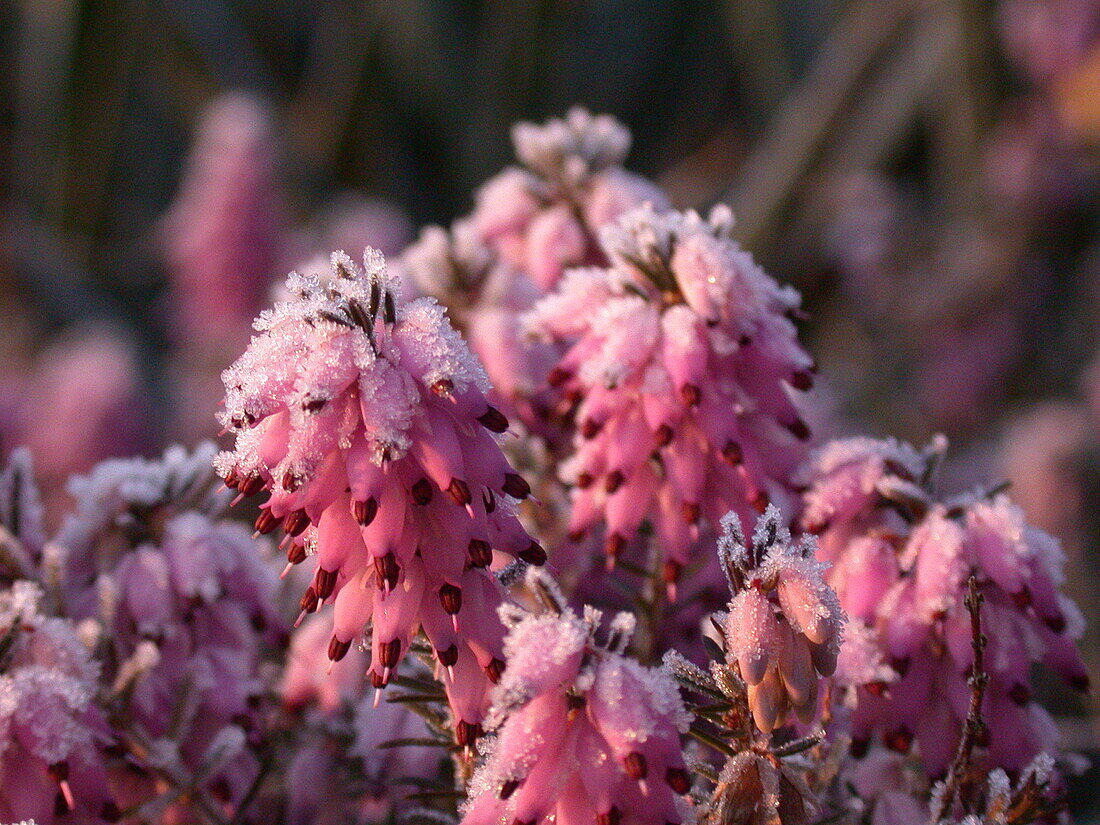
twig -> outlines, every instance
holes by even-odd
[[[958,748],[947,777],[937,810],[932,819],[933,824],[942,821],[951,811],[959,795],[962,784],[970,771],[973,750],[985,727],[981,711],[988,675],[984,668],[984,651],[987,639],[982,632],[980,610],[983,597],[979,590],[976,577],[971,575],[968,582],[968,593],[964,601],[971,618],[972,644],[974,659],[968,682],[971,692],[971,701]]]

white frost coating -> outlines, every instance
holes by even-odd
[[[556,180],[568,185],[574,185],[593,173],[621,164],[629,151],[631,140],[630,132],[612,117],[605,115],[593,115],[581,108],[572,108],[563,119],[553,119],[542,125],[526,122],[517,123],[512,130],[512,138],[517,157],[525,166],[547,179]]]

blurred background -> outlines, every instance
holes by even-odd
[[[284,0],[11,0],[0,7],[0,450],[29,443],[49,500],[61,500],[65,476],[110,455],[153,452],[172,440],[191,444],[214,435],[219,373],[247,342],[249,321],[286,271],[334,248],[358,249],[368,243],[394,255],[428,222],[447,222],[471,209],[476,186],[511,161],[510,124],[560,115],[573,104],[619,117],[635,134],[628,166],[663,185],[679,208],[728,202],[737,213],[740,238],[777,278],[804,291],[806,340],[822,367],[820,434],[864,431],[922,442],[942,431],[954,445],[943,483],[953,488],[1006,479],[1034,522],[1060,537],[1071,560],[1069,588],[1093,623],[1086,645],[1095,685],[1100,679],[1100,347],[1100,0],[334,0],[313,4]],[[1068,746],[1097,753],[1096,715],[1050,687]],[[1083,822],[1096,815],[1096,771],[1075,782],[1073,804]]]

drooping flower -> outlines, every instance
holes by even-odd
[[[576,107],[563,119],[550,119],[546,124],[520,123],[513,128],[512,138],[521,167],[510,167],[486,183],[478,193],[472,220],[475,231],[503,260],[527,274],[543,292],[552,289],[567,267],[607,263],[604,251],[598,241],[598,230],[624,213],[647,202],[658,208],[668,208],[667,197],[652,183],[621,168],[632,141],[628,130],[608,115],[596,116]]]
[[[495,610],[504,598],[501,586],[489,569],[497,552],[540,565],[546,556],[515,517],[515,502],[530,493],[527,483],[509,467],[494,436],[507,428],[507,419],[484,399],[489,385],[483,370],[433,298],[402,302],[380,254],[368,249],[363,270],[342,253],[332,255],[333,277],[323,288],[316,277],[293,274],[287,284],[292,297],[259,316],[256,336],[243,356],[223,375],[228,393],[222,422],[237,433],[235,450],[220,455],[215,465],[227,484],[245,495],[269,492],[255,527],[263,534],[282,526],[291,565],[315,555],[316,573],[302,600],[303,615],[330,601],[336,606],[329,657],[338,662],[369,627],[372,683],[385,686],[419,629],[425,632],[442,667],[460,743],[476,738],[489,684],[501,675],[503,628]]]
[[[596,643],[600,613],[589,609],[583,619],[564,607],[558,593],[555,612],[517,616],[505,643],[507,669],[493,693],[493,707],[488,724],[496,733],[484,744],[484,760],[472,779],[463,825],[495,825],[500,822],[537,823],[679,823],[689,814],[687,800],[679,798],[691,788],[681,752],[680,735],[690,722],[675,683],[663,668],[646,668],[622,654],[633,627],[633,617],[622,613],[611,622],[607,645]]]
[[[723,533],[718,542],[719,554],[733,594],[723,625],[728,658],[737,662],[740,675],[747,687],[748,704],[757,727],[766,734],[786,723],[791,712],[806,725],[813,721],[818,709],[818,684],[821,676],[830,676],[836,669],[844,619],[835,591],[824,582],[825,565],[816,560],[817,545],[812,536],[803,537],[801,544],[794,545],[778,511],[772,504],[758,521],[751,543],[745,541],[738,516],[732,512],[722,519]]]
[[[3,642],[4,665],[0,680],[0,819],[6,822],[30,820],[47,825],[57,822],[105,823],[117,821],[120,813],[108,786],[102,749],[108,737],[105,720],[95,701],[99,668],[82,640],[80,631],[71,621],[45,616],[38,608],[43,593],[36,583],[21,580],[0,591],[0,638]]]
[[[842,653],[842,682],[846,683],[854,752],[861,755],[875,739],[904,754],[915,741],[929,777],[943,775],[954,755],[972,694],[966,683],[974,660],[971,617],[964,603],[969,577],[974,575],[982,598],[981,627],[989,643],[983,660],[988,679],[982,709],[989,740],[982,743],[984,765],[1022,771],[1039,753],[1052,750],[1057,735],[1050,717],[1032,698],[1030,668],[1042,662],[1080,690],[1087,688],[1087,676],[1074,642],[1083,630],[1077,607],[1059,592],[1064,559],[1054,538],[1026,524],[1022,513],[1004,494],[973,494],[941,502],[928,490],[936,461],[946,445],[941,439],[923,453],[897,442],[861,438],[836,441],[822,447],[807,467],[803,527],[819,533],[822,557],[833,564],[827,575],[855,627],[849,636],[859,646]]]
[[[802,414],[800,392],[811,386],[813,362],[799,344],[789,315],[798,308],[797,292],[777,286],[730,237],[732,218],[727,208],[716,208],[707,221],[692,213],[660,213],[641,207],[602,234],[611,267],[571,269],[555,293],[541,301],[527,318],[532,333],[570,347],[549,378],[566,400],[576,402],[574,452],[562,476],[575,485],[570,529],[577,537],[605,519],[607,556],[613,561],[647,518],[653,525],[665,554],[665,578],[674,583],[702,524],[716,530],[719,519],[733,509],[744,519],[763,511],[769,501],[790,502],[790,476],[803,457],[810,434]]]
[[[174,447],[159,460],[132,459],[103,462],[88,475],[70,482],[77,506],[47,550],[41,576],[57,583],[63,615],[101,628],[97,650],[103,664],[99,689],[108,704],[117,758],[110,766],[122,808],[172,809],[186,818],[189,803],[231,811],[244,797],[260,766],[252,747],[263,729],[270,687],[263,678],[262,665],[277,649],[286,633],[276,609],[277,570],[258,551],[245,526],[216,518],[219,497],[211,492],[213,447],[209,444],[192,454]],[[165,777],[180,791],[189,790],[181,799],[165,793]]]

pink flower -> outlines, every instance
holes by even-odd
[[[178,335],[185,344],[200,344],[206,339],[233,334],[255,314],[283,256],[283,208],[279,202],[271,126],[268,113],[258,101],[243,95],[231,95],[219,99],[206,112],[175,203],[163,223],[167,257],[173,281],[175,320]]]
[[[44,561],[43,579],[58,578],[65,616],[102,628],[103,667],[99,690],[112,701],[112,725],[125,758],[110,766],[112,782],[120,784],[120,807],[164,804],[186,819],[188,802],[164,796],[163,779],[169,776],[179,789],[196,785],[193,796],[230,811],[244,796],[260,765],[251,749],[266,722],[268,688],[261,670],[286,635],[276,608],[277,572],[259,553],[245,526],[215,519],[219,499],[209,496],[211,444],[191,454],[174,447],[159,461],[137,459],[105,461],[70,484],[77,510],[66,518]]]
[[[14,822],[30,819],[45,825],[61,821],[97,823],[117,820],[120,812],[108,788],[102,748],[107,733],[104,717],[95,702],[99,669],[71,621],[43,616],[37,608],[43,592],[33,583],[19,580],[10,588],[0,591],[0,634],[5,640],[5,667],[0,679],[0,820]]]
[[[836,594],[822,579],[827,566],[815,560],[816,544],[812,537],[804,537],[800,545],[794,545],[778,510],[771,504],[758,521],[751,543],[745,542],[738,516],[732,512],[722,519],[723,532],[718,543],[720,558],[733,594],[724,623],[726,649],[731,662],[735,660],[747,688],[748,703],[757,727],[766,734],[785,724],[791,711],[806,725],[816,716],[819,676],[831,676],[836,668],[844,617]]]
[[[382,256],[368,249],[365,272],[342,253],[332,255],[333,279],[323,288],[316,277],[292,275],[287,286],[293,298],[262,314],[256,324],[259,333],[242,357],[224,374],[227,395],[222,422],[236,432],[236,450],[221,455],[215,464],[228,485],[247,495],[270,492],[255,526],[263,534],[282,526],[291,565],[315,554],[316,574],[302,601],[303,616],[329,600],[335,604],[329,658],[339,662],[370,627],[371,680],[378,689],[386,685],[417,631],[423,629],[436,652],[462,744],[476,737],[489,686],[501,673],[503,629],[496,612],[505,595],[489,568],[495,551],[541,565],[546,555],[515,518],[515,501],[527,496],[530,488],[505,460],[494,434],[505,431],[508,420],[484,399],[489,386],[483,370],[433,299],[398,302],[396,282],[387,275]]]
[[[570,531],[577,537],[606,520],[606,552],[611,564],[646,519],[652,523],[664,552],[666,579],[675,582],[702,524],[715,529],[720,518],[733,508],[742,518],[762,511],[769,500],[790,501],[790,475],[802,458],[809,433],[802,414],[800,392],[810,387],[813,362],[800,346],[788,314],[798,307],[797,293],[777,286],[729,236],[733,221],[727,210],[716,209],[708,222],[693,213],[658,213],[643,207],[604,231],[604,246],[613,263],[610,267],[571,269],[556,292],[539,302],[526,320],[532,332],[568,349],[549,378],[567,402],[576,402],[574,452],[562,470],[563,479],[575,485]]]
[[[598,230],[631,209],[647,202],[661,209],[668,206],[667,198],[655,185],[621,168],[631,142],[630,133],[610,116],[595,116],[575,107],[562,119],[550,119],[546,124],[520,123],[513,128],[513,142],[522,168],[510,167],[484,185],[479,193],[472,221],[477,234],[506,262],[520,269],[544,291],[553,289],[567,267],[607,262],[597,238]]]
[[[689,790],[690,780],[684,766],[679,737],[689,722],[673,678],[661,668],[646,668],[621,654],[633,626],[633,618],[623,613],[612,622],[608,647],[594,641],[600,613],[588,610],[583,621],[566,608],[561,614],[524,615],[510,629],[505,646],[508,668],[493,693],[493,708],[488,722],[496,734],[486,742],[484,760],[470,784],[470,798],[462,818],[465,825],[504,823],[616,823],[622,820],[643,823],[676,823],[686,820],[688,801],[679,797]]]
[[[1055,539],[1027,525],[1021,511],[1003,495],[969,495],[939,503],[926,487],[946,443],[940,440],[923,453],[901,444],[859,438],[833,442],[821,448],[808,465],[803,525],[819,531],[824,556],[834,562],[826,578],[836,586],[843,607],[860,620],[841,654],[840,681],[846,688],[854,750],[859,755],[874,740],[904,754],[916,741],[926,773],[934,778],[943,774],[953,758],[970,700],[967,679],[973,660],[971,620],[963,604],[969,577],[975,575],[982,595],[981,623],[988,642],[983,663],[989,678],[982,710],[989,735],[983,746],[983,764],[1017,772],[1055,744],[1056,734],[1051,717],[1032,699],[1030,669],[1037,662],[1049,667],[1078,689],[1087,688],[1087,676],[1074,642],[1084,626],[1076,607],[1060,593],[1063,558]]]

